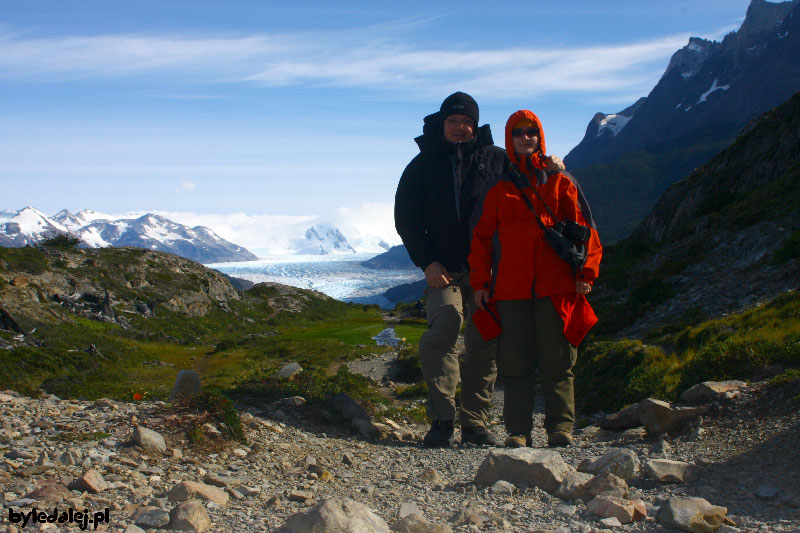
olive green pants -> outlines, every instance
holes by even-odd
[[[534,407],[534,370],[538,366],[545,403],[545,430],[549,433],[560,431],[571,432],[575,421],[574,388],[574,375],[572,370],[577,357],[577,349],[566,340],[563,334],[564,322],[558,314],[549,297],[524,300],[507,300],[498,302],[498,310],[503,330],[498,343],[498,366],[503,381],[505,394],[503,415],[507,432],[511,435],[529,435],[532,430],[532,415]]]
[[[476,427],[485,426],[489,418],[489,411],[497,375],[496,356],[496,341],[484,341],[471,319],[475,309],[473,292],[469,284],[468,273],[455,274],[452,282],[446,288],[426,288],[428,329],[421,337],[419,350],[423,376],[428,386],[427,416],[433,420],[454,420],[456,415],[455,394],[460,378],[461,384],[461,398],[459,408],[462,427]],[[460,364],[456,345],[459,333],[466,317],[466,324],[464,334],[465,354]]]

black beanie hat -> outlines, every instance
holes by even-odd
[[[442,120],[453,114],[463,114],[472,118],[475,123],[475,127],[478,127],[479,115],[478,103],[468,94],[461,92],[455,92],[446,98],[443,102],[440,109]]]

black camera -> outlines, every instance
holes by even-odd
[[[577,243],[585,243],[591,238],[591,230],[588,226],[582,225],[570,220],[566,219],[553,226],[555,230],[571,241]]]

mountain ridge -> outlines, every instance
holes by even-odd
[[[753,0],[741,27],[718,42],[692,37],[687,45],[675,53],[661,78],[645,99],[635,103],[630,117],[616,130],[599,130],[596,125],[614,114],[595,114],[581,142],[565,157],[566,166],[580,181],[596,215],[601,238],[609,244],[627,235],[658,200],[663,191],[734,141],[740,129],[755,116],[782,103],[800,88],[800,4],[797,0],[776,4]]]

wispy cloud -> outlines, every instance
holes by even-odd
[[[84,80],[135,77],[137,82],[154,85],[176,79],[198,83],[248,83],[265,87],[308,86],[352,87],[400,93],[413,89],[416,95],[437,94],[456,85],[468,88],[485,99],[511,98],[555,91],[620,91],[651,87],[654,73],[662,70],[668,57],[687,42],[689,34],[670,35],[655,39],[608,46],[561,48],[520,48],[485,50],[429,50],[414,48],[412,39],[366,31],[354,39],[356,30],[318,34],[287,34],[205,38],[179,35],[117,35],[38,38],[0,28],[0,79]],[[406,22],[399,33],[413,32],[413,24]]]

